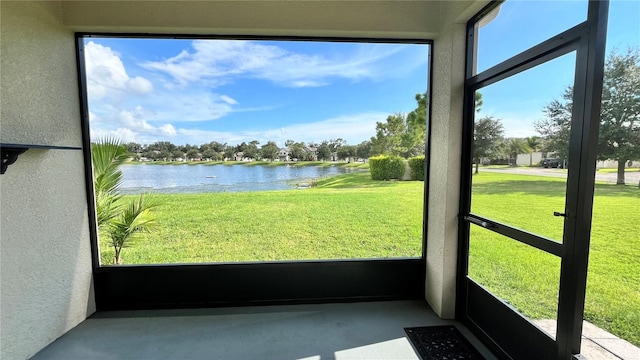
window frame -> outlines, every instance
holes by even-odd
[[[96,306],[98,311],[115,310],[182,308],[339,302],[424,299],[426,251],[426,232],[430,170],[429,165],[431,126],[431,108],[433,69],[432,62],[433,40],[392,38],[224,35],[114,33],[102,32],[76,32],[75,37],[83,148],[92,260]],[[168,264],[101,266],[100,260],[91,156],[91,146],[86,73],[84,54],[84,39],[93,37],[108,37],[131,38],[259,40],[288,41],[358,42],[366,43],[423,44],[428,45],[426,82],[428,97],[426,136],[425,173],[423,199],[423,223],[421,256],[416,258],[315,260],[259,262]]]

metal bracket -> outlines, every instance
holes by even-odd
[[[51,149],[70,150],[82,150],[78,147],[59,146],[39,145],[16,144],[12,144],[0,143],[0,149],[1,161],[0,174],[4,174],[6,171],[9,165],[13,164],[17,159],[19,155],[25,152],[30,149],[40,149],[47,150]]]
[[[28,150],[28,147],[20,148],[7,148],[3,147],[0,149],[1,155],[1,161],[0,174],[4,174],[8,166],[12,164],[17,160],[18,156]]]

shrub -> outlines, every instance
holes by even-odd
[[[411,174],[411,179],[416,180],[424,181],[425,175],[425,156],[419,156],[408,159],[408,163],[410,168]]]
[[[401,157],[380,155],[382,156],[371,157],[369,160],[370,172],[373,180],[380,180],[399,179],[403,177],[405,166],[404,161]]]

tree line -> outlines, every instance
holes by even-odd
[[[629,161],[640,160],[640,49],[630,49],[625,53],[621,54],[616,51],[612,52],[606,59],[604,71],[597,156],[598,160],[613,160],[617,162],[617,184],[625,184],[624,168]],[[474,144],[473,157],[477,172],[478,164],[484,159],[492,160],[504,158],[505,154],[514,159],[519,154],[541,151],[554,154],[558,159],[566,161],[568,157],[571,125],[573,110],[573,86],[567,86],[560,99],[554,99],[543,108],[544,117],[534,122],[534,129],[541,135],[524,138],[505,139],[501,119],[487,116],[475,120],[474,129]],[[475,104],[477,111],[481,105],[481,100]]]
[[[286,140],[284,148],[280,148],[273,140],[261,145],[258,140],[232,145],[215,141],[199,145],[176,145],[168,141],[159,141],[145,145],[134,142],[126,144],[127,149],[136,159],[145,158],[150,160],[205,159],[213,161],[233,160],[241,153],[243,158],[255,160],[268,160],[272,161],[279,158],[281,149],[286,149],[287,158],[299,161],[314,161],[367,159],[372,156],[383,155],[392,155],[401,156],[406,158],[425,154],[427,93],[415,95],[417,104],[416,108],[407,114],[399,113],[388,116],[385,122],[376,122],[376,135],[356,145],[349,145],[346,140],[340,138],[307,143],[302,141]]]
[[[145,145],[134,142],[129,143],[125,145],[130,154],[138,160],[144,158],[154,161],[161,160],[167,161],[180,159],[189,160],[200,160],[204,159],[214,161],[234,160],[239,157],[243,159],[260,160],[267,160],[272,161],[280,158],[282,149],[286,149],[286,157],[291,160],[302,161],[353,160],[357,158],[365,159],[371,156],[371,141],[364,141],[357,145],[348,145],[344,139],[339,139],[324,140],[319,143],[312,142],[308,143],[302,141],[286,140],[284,148],[280,148],[274,141],[269,141],[261,146],[258,140],[232,145],[215,141],[199,145],[176,145],[168,141],[160,141]]]

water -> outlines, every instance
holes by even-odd
[[[120,167],[123,173],[122,193],[135,194],[143,192],[172,193],[238,192],[249,191],[283,190],[294,189],[300,185],[307,184],[314,179],[342,174],[353,170],[347,168],[332,166],[327,167],[305,166],[298,167],[294,166],[230,165],[164,165],[143,164],[139,165],[124,165]]]

